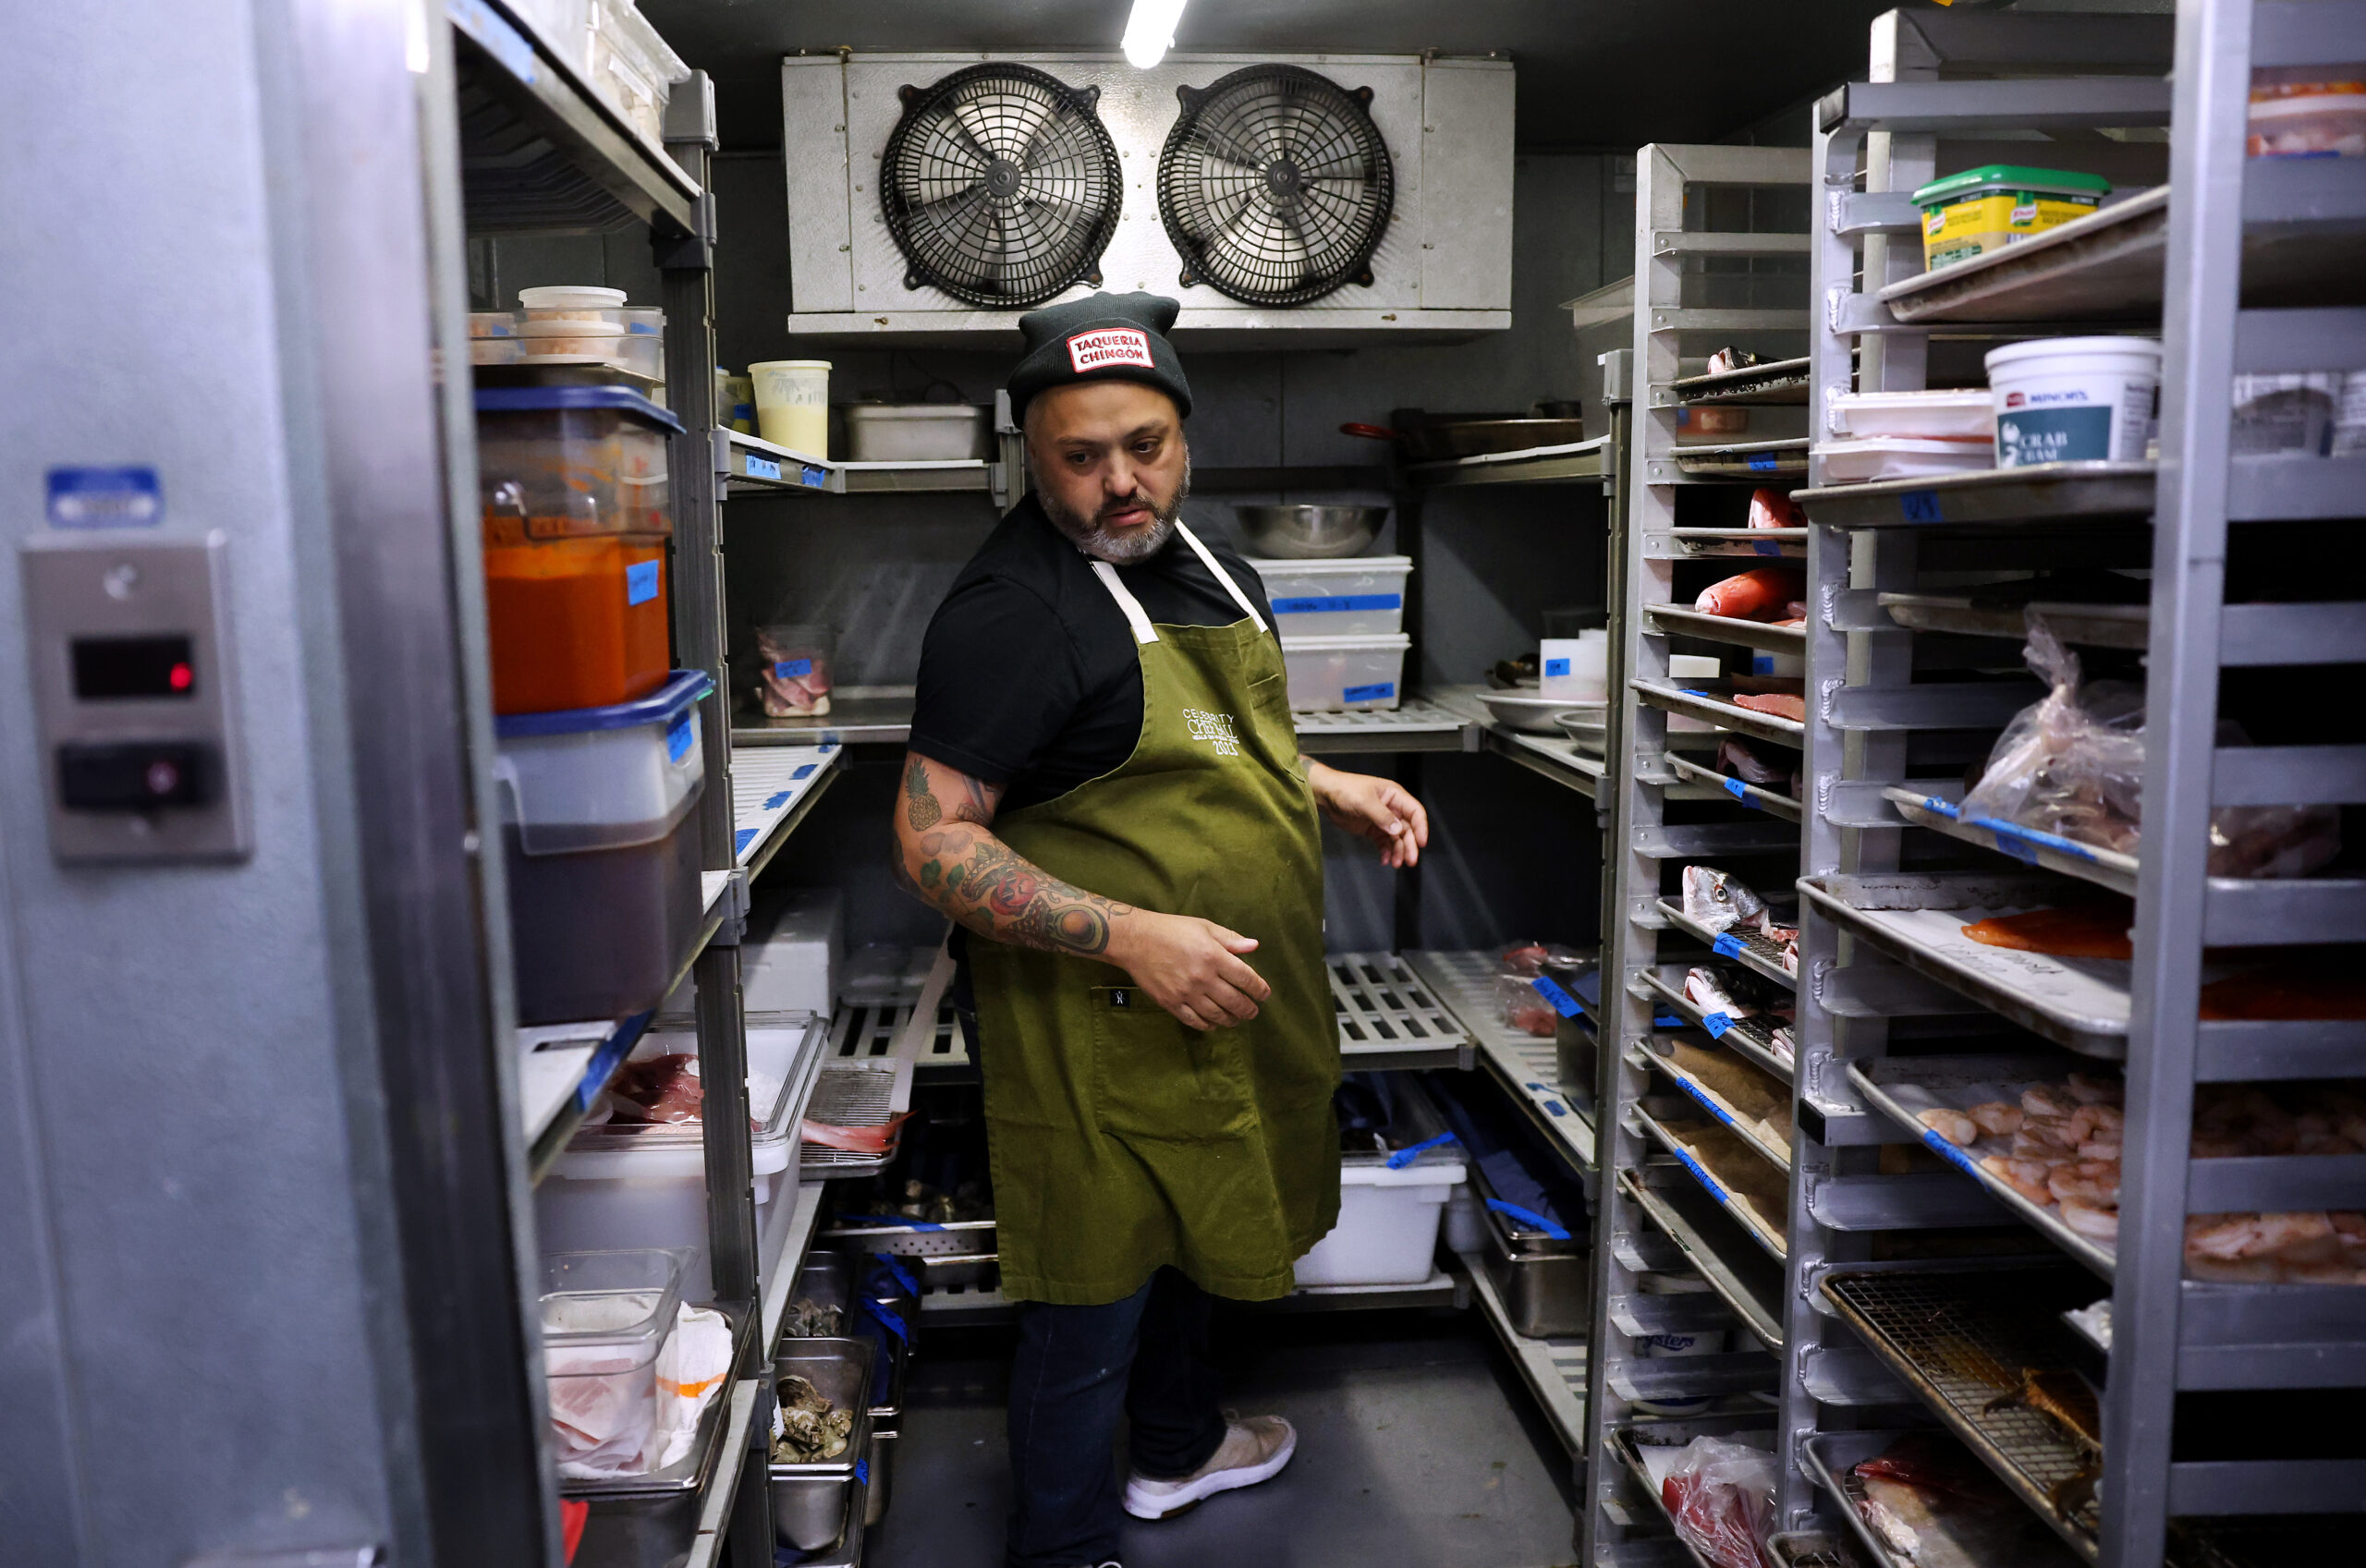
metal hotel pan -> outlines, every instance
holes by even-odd
[[[854,1278],[867,1259],[856,1254],[819,1250],[809,1253],[791,1290],[791,1303],[802,1299],[842,1310],[842,1337],[868,1337],[869,1331],[861,1320],[866,1314],[876,1319],[882,1311],[893,1317],[902,1334],[887,1329],[884,1337],[889,1353],[885,1364],[874,1366],[871,1409],[874,1430],[893,1430],[899,1417],[907,1367],[918,1329],[918,1297],[896,1285],[891,1296],[873,1304],[854,1299]],[[784,1327],[783,1347],[799,1343],[800,1336],[790,1335]]]
[[[868,1469],[871,1432],[869,1407],[873,1346],[865,1339],[805,1339],[787,1342],[772,1364],[774,1382],[791,1373],[806,1378],[822,1395],[855,1416],[846,1451],[835,1459],[807,1463],[769,1463],[768,1489],[775,1532],[780,1541],[801,1551],[821,1551],[841,1542],[850,1528],[859,1533],[863,1500],[855,1494]]]

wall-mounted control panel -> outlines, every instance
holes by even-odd
[[[246,784],[230,686],[226,536],[128,538],[110,529],[98,535],[41,535],[20,545],[21,583],[54,854],[66,862],[215,860],[242,857],[251,851]]]

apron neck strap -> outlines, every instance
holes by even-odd
[[[1111,564],[1096,559],[1090,562],[1091,568],[1109,592],[1124,614],[1139,645],[1153,644],[1160,640],[1153,624],[1134,595],[1127,589]]]
[[[1222,567],[1203,543],[1178,519],[1177,525],[1177,532],[1218,582],[1222,584],[1248,619],[1256,625],[1261,636],[1268,630],[1265,621],[1232,577]]]

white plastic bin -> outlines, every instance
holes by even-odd
[[[1384,1163],[1343,1167],[1340,1213],[1336,1227],[1295,1265],[1298,1285],[1418,1284],[1432,1276],[1438,1236],[1448,1199],[1468,1174],[1459,1157],[1432,1163],[1426,1158],[1402,1169],[1390,1171]]]
[[[537,1237],[544,1249],[672,1248],[684,1253],[681,1295],[694,1304],[713,1298],[705,1246],[709,1234],[701,1123],[590,1125],[579,1131],[536,1191]],[[755,1199],[761,1235],[768,1203],[794,1198],[799,1166],[799,1120],[826,1046],[826,1023],[819,1016],[747,1029]],[[698,1051],[695,1034],[651,1034],[638,1042],[629,1061]]]
[[[1831,434],[1855,437],[1900,436],[1928,439],[1962,438],[1984,443],[1992,440],[1994,416],[1991,394],[1985,387],[1958,390],[1878,391],[1835,395],[1829,401],[1827,424]]]
[[[849,461],[912,462],[976,459],[991,456],[993,438],[992,407],[959,404],[909,404],[857,403],[845,406],[844,416]]]
[[[1397,555],[1322,560],[1249,560],[1261,578],[1280,631],[1285,638],[1392,635],[1401,631],[1405,588],[1413,566],[1409,556]]]
[[[809,1012],[829,1016],[839,991],[845,954],[844,895],[836,889],[801,889],[758,906],[741,947],[743,1007],[749,1012]]]
[[[1992,349],[1984,356],[1996,417],[1994,466],[2003,468],[2076,460],[2142,461],[2156,426],[2163,346],[2156,340],[2128,336],[2094,336],[2032,340]]]
[[[1897,436],[1881,436],[1823,443],[1815,447],[1816,455],[1824,459],[1826,480],[1837,483],[1924,477],[1988,469],[1997,465],[1992,439],[1985,433],[1972,441]]]
[[[1300,637],[1286,630],[1282,637],[1289,706],[1293,711],[1334,711],[1365,710],[1395,710],[1400,706],[1402,664],[1411,640],[1406,634],[1323,637]]]

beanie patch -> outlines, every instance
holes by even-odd
[[[1072,371],[1078,374],[1117,366],[1132,366],[1153,371],[1155,367],[1147,334],[1140,329],[1114,327],[1091,330],[1074,334],[1066,341]]]

